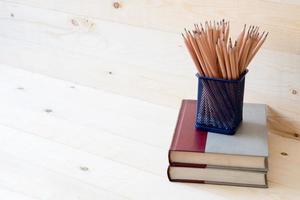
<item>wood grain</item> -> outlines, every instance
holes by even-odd
[[[37,198],[32,198],[34,197],[27,196],[21,193],[14,191],[11,190],[4,187],[2,188],[0,188],[0,194],[2,198],[11,200],[15,199],[22,200],[37,200]]]
[[[281,135],[299,139],[300,129],[300,121],[299,94],[300,90],[299,3],[293,0],[283,1],[200,1],[114,1],[82,0],[67,1],[8,0],[0,2],[0,99],[0,196],[4,199],[38,200],[43,199],[84,199],[88,200],[105,199],[194,199],[200,196],[206,199],[246,199],[295,200],[300,196],[299,150],[299,141],[279,136]],[[211,185],[177,184],[168,182],[166,175],[168,148],[172,137],[181,98],[196,98],[196,82],[194,66],[185,48],[179,32],[187,25],[202,20],[225,17],[231,20],[234,34],[245,23],[257,24],[271,32],[270,39],[251,65],[246,80],[245,100],[249,102],[265,103],[269,105],[268,118],[270,130],[269,189],[242,188]]]
[[[46,79],[41,75],[30,73],[26,73],[22,70],[1,66],[0,71],[2,75],[0,79],[0,84],[5,85],[14,90],[9,91],[4,88],[0,89],[0,95],[8,97],[0,99],[0,123],[45,138],[50,138],[54,141],[87,151],[114,161],[122,162],[124,164],[149,172],[163,176],[165,171],[160,170],[165,167],[167,160],[167,153],[170,143],[177,118],[177,110],[147,103],[137,100],[107,93],[92,89],[53,79]],[[64,98],[57,98],[58,94],[66,97]],[[44,111],[51,108],[51,113]],[[151,168],[149,168],[149,163],[153,163]],[[147,110],[143,107],[148,104]],[[17,89],[22,86],[22,90]],[[70,88],[71,85],[76,88]],[[87,104],[83,102],[90,102]]]
[[[41,177],[44,171],[45,176],[48,169],[54,175],[61,177],[68,176],[69,180],[75,179],[81,182],[103,190],[107,192],[107,198],[103,196],[103,199],[110,199],[110,196],[120,196],[124,199],[139,199],[144,198],[146,193],[148,199],[154,199],[158,197],[168,198],[181,199],[180,195],[184,195],[190,198],[197,196],[199,189],[195,188],[191,188],[185,185],[175,184],[170,184],[167,178],[150,174],[134,168],[100,157],[82,151],[76,150],[67,146],[55,143],[45,139],[30,135],[24,132],[6,127],[0,125],[0,131],[6,134],[1,135],[1,145],[0,149],[1,161],[7,160],[8,164],[5,164],[2,171],[14,165],[19,166],[24,166],[26,171],[26,164],[30,162],[29,167],[34,166],[38,166],[42,169],[47,169],[42,171]],[[6,170],[9,176],[21,178],[26,175],[21,169],[18,173],[12,174],[15,169]],[[202,195],[208,198],[217,199],[218,195],[213,194],[200,189]],[[61,190],[69,184],[61,182],[61,187],[55,186]],[[81,166],[88,167],[87,172],[80,169]],[[84,199],[93,199],[88,196],[88,190],[85,195]],[[58,193],[58,198],[63,198],[63,194]],[[69,195],[75,195],[67,191],[64,194]],[[45,190],[51,192],[51,186]],[[10,152],[7,156],[5,152]],[[36,180],[40,177],[36,175]],[[43,178],[40,182],[44,183]],[[24,161],[19,164],[20,160]],[[16,158],[15,162],[12,158]],[[69,185],[70,189],[73,186]]]
[[[95,88],[122,95],[137,98],[149,102],[174,108],[178,108],[182,98],[195,98],[197,89],[194,66],[184,46],[181,36],[177,34],[158,31],[101,21],[55,11],[8,3],[0,3],[0,25],[7,28],[0,30],[0,43],[4,48],[0,48],[1,62],[31,71],[70,81]],[[298,66],[300,59],[300,55],[267,50],[262,50],[250,65],[250,71],[247,76],[246,83],[245,101],[252,102],[267,103],[275,112],[269,112],[270,128],[292,137],[300,132],[299,108],[298,103],[300,99],[300,84],[299,80],[300,70]],[[128,35],[133,36],[135,40],[129,40]],[[12,18],[10,13],[15,13]]]
[[[76,197],[90,200],[99,199],[142,199],[146,193],[148,199],[167,198],[182,199],[182,195],[192,198],[200,196],[215,200],[228,199],[238,200],[242,198],[246,200],[259,199],[280,199],[295,200],[300,195],[298,182],[300,175],[298,168],[300,161],[298,153],[300,149],[299,142],[270,133],[269,138],[270,155],[269,162],[269,189],[246,188],[210,185],[176,184],[168,182],[166,175],[167,159],[167,152],[171,139],[176,121],[177,109],[156,105],[142,101],[109,93],[61,80],[4,65],[0,65],[0,126],[0,195],[2,187],[17,194],[13,196],[23,196],[35,199],[72,199]],[[45,108],[53,110],[45,113]],[[119,123],[114,123],[113,116]],[[288,153],[283,157],[282,152]]]
[[[44,1],[34,0],[7,0],[7,1],[35,7],[50,9],[83,16],[143,27],[179,33],[183,31],[183,27],[188,27],[203,20],[217,20],[225,18],[231,20],[232,33],[235,37],[243,27],[244,23],[258,25],[271,33],[265,45],[267,49],[299,54],[300,52],[300,27],[299,23],[300,15],[300,6],[299,1],[256,0],[252,1],[245,0],[241,1],[229,0],[225,1],[211,0],[204,0],[200,1],[196,0],[174,1],[167,0],[149,1],[145,0],[133,1],[115,1],[120,5],[116,8],[113,1],[109,0],[67,0],[63,1],[57,0],[48,0]]]
[[[0,159],[1,163],[0,170],[0,191],[1,197],[10,200],[18,199],[23,200],[32,200],[51,199],[56,200],[63,199],[70,200],[78,198],[94,200],[100,199],[121,200],[127,199],[126,197],[112,193],[98,186],[93,185],[61,173],[55,172],[52,167],[44,167],[25,158],[25,159],[18,156],[16,152],[9,150],[9,143],[6,147],[2,145],[4,141],[14,141],[8,138],[9,133],[13,133],[12,129],[0,127],[1,131],[5,131],[8,135],[1,135],[1,144],[3,148],[0,151]],[[73,168],[84,176],[85,173],[79,169],[79,165]],[[28,147],[32,145],[24,141],[28,146],[22,148],[33,149]],[[39,148],[35,153],[42,155]],[[36,155],[32,155],[33,159]]]

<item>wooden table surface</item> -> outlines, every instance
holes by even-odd
[[[149,103],[135,99],[118,95],[33,73],[1,64],[0,69],[0,171],[0,196],[4,199],[89,199],[193,199],[197,198],[210,199],[296,199],[300,196],[299,184],[300,146],[297,140],[284,138],[275,134],[269,133],[270,145],[270,156],[269,160],[270,170],[268,175],[269,189],[261,189],[225,186],[178,183],[169,182],[166,175],[166,170],[168,165],[167,154],[176,121],[178,109],[170,108]],[[281,152],[287,152],[287,156],[282,155]]]
[[[288,1],[285,7],[281,5],[286,1],[242,1],[238,3],[232,0],[217,7],[219,16],[227,15],[233,17],[233,25],[242,25],[237,19],[243,17],[250,23],[257,22],[256,17],[260,15],[267,30],[271,30],[270,43],[256,57],[247,76],[245,99],[250,102],[267,103],[271,108],[268,116],[271,128],[285,131],[269,132],[269,158],[268,189],[264,189],[180,183],[172,183],[168,181],[166,173],[168,162],[167,155],[176,121],[181,99],[196,97],[196,86],[195,69],[187,53],[179,33],[183,25],[197,18],[197,14],[202,13],[201,9],[208,9],[205,15],[210,16],[211,10],[221,1],[205,1],[208,6],[198,6],[194,16],[184,15],[199,1],[192,1],[184,6],[177,1],[143,1],[148,13],[140,10],[141,18],[136,18],[134,11],[139,8],[136,1],[121,2],[120,8],[107,10],[106,6],[111,6],[112,1],[78,0],[74,1],[0,0],[0,186],[0,200],[48,200],[151,199],[270,200],[298,200],[300,195],[300,152],[299,137],[300,125],[299,90],[300,86],[299,26],[295,26],[296,16],[300,7],[295,1]],[[247,13],[249,5],[259,14],[252,18]],[[290,34],[291,40],[282,37],[287,30]],[[235,6],[246,9],[247,12],[238,12]],[[291,24],[278,28],[282,22]],[[110,21],[123,22],[128,24],[115,23]],[[288,135],[291,139],[280,135]],[[265,12],[266,7],[270,13]]]

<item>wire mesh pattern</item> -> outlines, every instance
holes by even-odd
[[[238,127],[242,120],[243,112],[243,100],[244,96],[245,76],[247,72],[246,70],[238,80],[229,80],[214,78],[203,77],[198,74],[196,75],[198,78],[198,96],[197,105],[196,120],[195,127],[202,130],[212,132],[224,134],[229,135],[233,135],[236,131]]]

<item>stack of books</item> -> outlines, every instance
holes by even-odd
[[[268,188],[267,182],[268,160],[268,140],[266,122],[266,106],[262,104],[251,104],[245,103],[243,110],[243,121],[235,135],[231,136],[202,131],[195,129],[196,104],[196,100],[183,100],[179,114],[177,123],[173,138],[169,152],[169,159],[168,176],[170,181],[180,182],[203,183],[229,185]]]

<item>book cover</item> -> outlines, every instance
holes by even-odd
[[[245,103],[243,110],[243,120],[235,135],[230,136],[202,131],[195,129],[196,105],[196,100],[183,100],[179,114],[177,123],[169,152],[169,161],[171,165],[201,166],[206,165],[217,168],[225,168],[263,171],[267,171],[268,144],[268,140],[266,122],[266,106],[263,104],[255,104]]]

